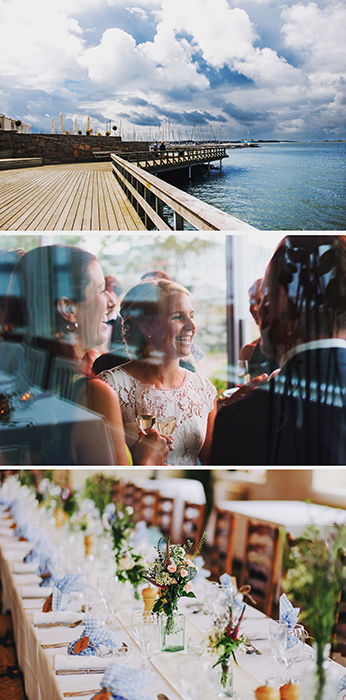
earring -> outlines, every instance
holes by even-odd
[[[78,328],[78,324],[77,322],[73,322],[71,323],[67,323],[66,326],[66,330],[71,333],[76,332]]]

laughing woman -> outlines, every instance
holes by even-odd
[[[127,444],[131,447],[138,439],[138,423],[144,420],[149,424],[154,421],[158,431],[163,434],[172,434],[173,447],[168,456],[168,463],[174,465],[195,465],[198,459],[203,463],[207,463],[214,420],[216,412],[216,390],[207,378],[179,366],[179,360],[190,356],[192,342],[196,332],[196,326],[191,298],[188,290],[174,282],[161,279],[140,283],[129,290],[121,303],[120,314],[122,318],[124,338],[130,359],[128,363],[104,372],[99,376],[115,390],[119,399],[125,431]]]

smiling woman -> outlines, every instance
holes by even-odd
[[[16,368],[18,377],[25,383],[26,390],[34,385],[49,389],[59,396],[64,414],[71,412],[71,404],[85,407],[89,413],[84,413],[87,424],[74,417],[78,411],[72,411],[71,427],[64,431],[64,420],[55,415],[50,400],[46,409],[50,416],[55,439],[43,446],[43,428],[39,426],[39,440],[35,449],[41,453],[33,458],[43,460],[42,464],[84,464],[91,465],[108,464],[129,465],[129,455],[126,449],[121,413],[117,396],[106,384],[89,372],[88,353],[107,340],[107,322],[109,313],[114,309],[114,300],[107,290],[103,272],[95,256],[77,247],[61,245],[35,247],[19,259],[12,278],[8,303],[4,321],[10,353],[14,350],[13,338],[19,339],[24,362]],[[134,460],[139,464],[162,464],[168,450],[166,439],[154,432],[149,436],[140,436]],[[109,443],[90,428],[92,417],[91,411],[102,417],[107,430],[101,432],[106,439],[109,434]],[[37,368],[33,374],[33,357],[42,367],[42,373]],[[44,417],[39,419],[42,424],[48,421]]]
[[[149,281],[136,285],[128,291],[121,304],[120,313],[122,317],[123,333],[131,360],[126,364],[104,372],[101,376],[118,394],[122,413],[127,443],[131,446],[137,438],[138,431],[137,423],[145,420],[149,426],[156,422],[160,431],[173,436],[173,445],[168,457],[168,463],[174,465],[194,465],[198,459],[207,463],[216,408],[215,403],[216,391],[208,379],[182,366],[182,361],[191,355],[192,343],[196,330],[192,301],[188,290],[174,282],[162,279]]]

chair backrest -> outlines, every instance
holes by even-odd
[[[173,539],[174,511],[174,498],[165,496],[159,493],[158,496],[156,516],[156,525],[166,540],[169,538]]]
[[[212,515],[215,519],[214,534],[212,544],[210,550],[208,562],[208,567],[211,572],[211,578],[217,581],[223,573],[232,574],[232,565],[234,554],[235,542],[237,519],[235,514],[227,510],[218,507],[214,507]]]
[[[144,521],[149,527],[157,525],[157,513],[159,496],[159,492],[156,490],[151,490],[142,488],[137,510],[138,516],[138,521]]]
[[[26,367],[27,375],[31,385],[38,386],[44,389],[47,388],[49,360],[49,353],[44,349],[28,346],[26,349]]]
[[[0,370],[1,370],[9,374],[16,374],[20,366],[23,362],[25,352],[23,343],[11,342],[4,340],[0,340]]]
[[[241,580],[241,585],[247,584],[251,586],[251,595],[257,603],[259,609],[263,611],[267,616],[271,614],[273,604],[280,552],[279,526],[272,525],[251,520],[248,519],[245,549]]]
[[[181,543],[185,543],[188,540],[192,542],[195,547],[198,544],[202,536],[204,520],[205,508],[205,504],[199,504],[187,501],[184,502],[181,530],[179,539]]]
[[[50,367],[47,388],[62,398],[72,401],[75,397],[76,378],[78,380],[78,375],[76,372],[76,364],[71,359],[60,357],[53,357],[51,361],[51,365]]]

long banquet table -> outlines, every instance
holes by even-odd
[[[12,613],[18,660],[24,674],[25,690],[29,700],[64,700],[64,694],[99,688],[101,674],[77,674],[57,675],[53,666],[56,651],[67,656],[65,648],[56,650],[43,648],[42,644],[69,642],[79,637],[81,628],[53,627],[44,629],[33,625],[32,612],[41,610],[43,599],[50,591],[38,589],[39,576],[30,572],[30,565],[26,565],[28,572],[14,573],[15,562],[22,562],[24,555],[32,548],[29,543],[16,540],[10,527],[11,521],[4,509],[0,506],[0,567],[3,590],[3,606]],[[206,700],[215,700],[217,693],[208,686],[207,672],[202,663],[198,645],[207,632],[211,622],[210,616],[204,614],[192,599],[185,599],[182,609],[186,614],[187,622],[188,651],[169,654],[158,652],[151,655],[150,666],[154,676],[148,695],[154,700],[161,693],[171,700],[187,699],[186,691],[193,683],[199,694],[191,695]],[[242,632],[252,639],[261,655],[237,653],[239,666],[235,672],[235,682],[239,695],[239,700],[253,700],[256,687],[276,673],[268,640],[269,618],[248,605],[242,624]],[[142,654],[129,633],[128,608],[135,606],[134,599],[118,605],[117,616],[123,641],[129,646],[129,658],[125,660],[116,656],[114,660],[138,668],[142,662]],[[344,669],[333,663],[338,676],[343,677]],[[91,700],[93,692],[82,696]],[[310,649],[306,646],[306,657],[310,656]],[[300,676],[303,670],[302,666],[297,666]],[[213,596],[210,592],[210,605]],[[40,594],[42,598],[32,597]]]

